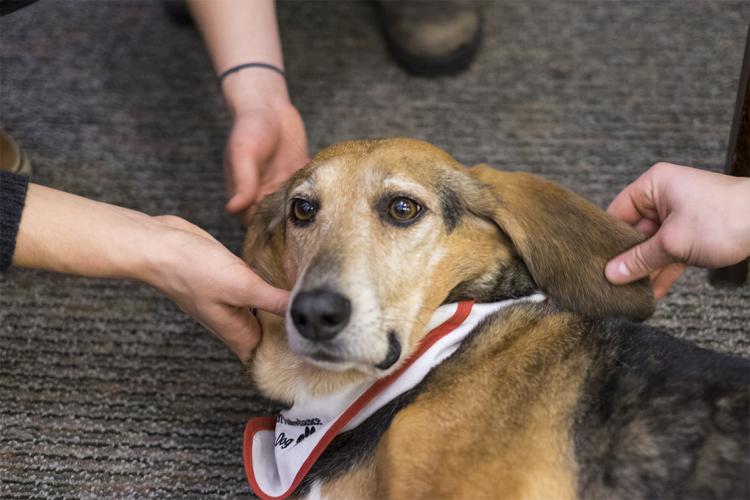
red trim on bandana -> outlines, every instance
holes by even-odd
[[[421,341],[418,348],[406,362],[397,370],[385,378],[378,380],[348,408],[328,430],[321,439],[304,462],[288,490],[280,496],[269,496],[262,491],[255,478],[252,461],[252,440],[256,432],[266,430],[271,431],[275,429],[276,417],[260,417],[251,419],[245,426],[243,441],[243,452],[244,466],[250,488],[263,500],[274,500],[285,499],[294,492],[314,464],[330,443],[344,426],[372,400],[375,396],[381,392],[405,371],[415,360],[421,356],[440,339],[462,324],[469,315],[473,305],[474,301],[462,301],[458,303],[456,312],[448,319],[427,334]]]

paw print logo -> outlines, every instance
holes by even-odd
[[[304,433],[299,435],[296,441],[296,444],[298,444],[306,438],[315,432],[315,427],[311,426],[306,426],[305,429]]]

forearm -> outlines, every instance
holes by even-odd
[[[221,73],[234,66],[251,61],[260,61],[283,67],[283,61],[273,0],[188,0],[189,9],[203,36],[217,74]]]
[[[157,252],[149,250],[157,244],[160,235],[153,228],[152,218],[140,212],[90,200],[77,196],[30,183],[27,195],[26,204],[21,218],[13,261],[15,266],[41,269],[84,276],[144,279]]]
[[[172,216],[151,217],[136,211],[90,200],[37,185],[30,184],[20,222],[13,263],[19,266],[92,277],[137,279],[153,286],[170,298],[182,309],[218,336],[243,360],[248,360],[260,336],[256,320],[250,315],[249,308],[256,307],[282,315],[287,306],[288,292],[274,288],[263,281],[241,260],[203,230],[178,217]]]
[[[231,68],[241,64],[252,62],[262,62],[272,64],[283,69],[283,58],[276,17],[274,0],[188,0],[190,11],[203,36],[215,70],[218,75]],[[222,90],[231,111],[236,114],[243,107],[254,107],[263,101],[288,100],[286,84],[282,76],[270,70],[256,68],[238,72],[227,77],[222,84]]]

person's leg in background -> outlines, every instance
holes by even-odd
[[[378,12],[382,29],[391,54],[399,65],[412,74],[423,76],[438,76],[458,73],[468,68],[477,53],[481,38],[482,17],[478,0],[374,0],[374,4]],[[183,25],[191,25],[192,21],[184,0],[161,0],[171,19],[176,23]]]
[[[2,129],[0,129],[0,171],[26,175],[31,174],[31,163],[26,153],[11,136]]]
[[[0,126],[0,171],[28,175],[31,173],[31,164],[27,155],[17,142],[3,129]],[[38,0],[3,0],[0,4],[0,17],[4,16],[29,5]]]
[[[477,53],[481,41],[482,18],[478,0],[426,0],[420,1],[398,0],[380,0],[376,2],[379,11],[382,28],[391,53],[398,64],[410,73],[422,76],[438,76],[458,73],[468,68]]]

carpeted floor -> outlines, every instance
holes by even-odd
[[[486,34],[481,54],[468,74],[429,81],[407,76],[389,61],[368,2],[292,2],[279,5],[291,91],[306,121],[312,151],[346,138],[406,135],[432,140],[467,163],[486,161],[498,167],[530,170],[562,183],[604,207],[621,188],[651,164],[661,159],[715,170],[722,169],[750,8],[746,0],[586,1],[505,0],[486,4]],[[165,299],[141,284],[76,278],[15,269],[0,278],[0,497],[231,497],[248,495],[240,457],[243,422],[273,407],[254,393],[231,353]],[[0,124],[21,141],[34,161],[36,182],[155,214],[176,213],[202,226],[234,250],[239,249],[243,228],[223,212],[222,152],[228,121],[201,40],[194,30],[170,24],[158,2],[151,0],[45,0],[0,20]],[[707,285],[704,271],[689,271],[649,322],[709,347],[750,357],[750,289],[716,290]]]

